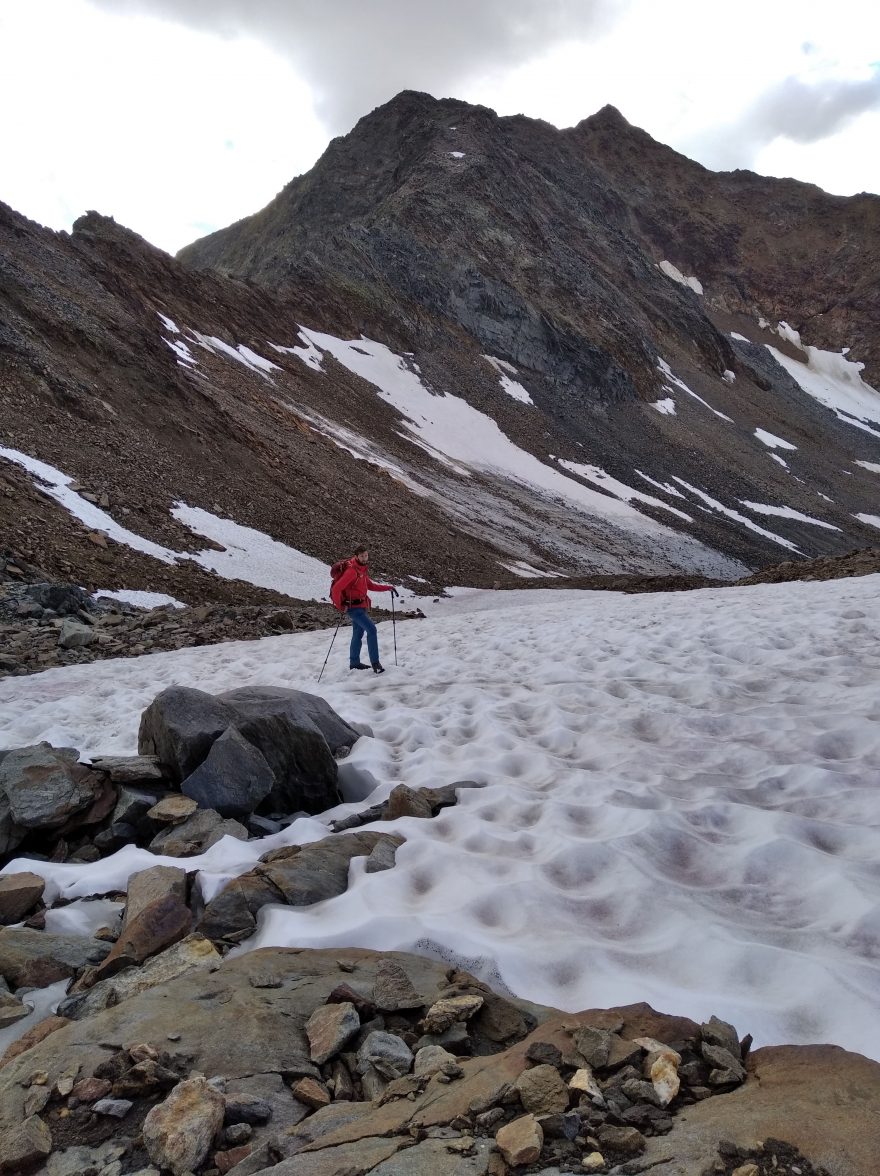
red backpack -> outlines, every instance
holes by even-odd
[[[346,558],[335,563],[330,569],[331,581],[331,589],[329,597],[333,602],[333,587],[347,569],[350,562],[350,558]],[[340,602],[344,605],[344,601]]]

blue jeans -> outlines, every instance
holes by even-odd
[[[369,616],[366,608],[349,608],[347,612],[352,624],[352,634],[350,648],[350,665],[354,665],[360,661],[363,637],[366,636],[370,661],[372,665],[379,663],[378,638],[376,626]]]

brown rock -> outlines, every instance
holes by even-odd
[[[249,1156],[252,1148],[248,1145],[242,1145],[224,1151],[216,1152],[213,1158],[214,1165],[223,1176]]]
[[[61,1016],[50,1016],[33,1027],[15,1041],[10,1044],[0,1059],[0,1070],[18,1056],[37,1045],[53,1033],[71,1023],[69,1019]]]
[[[196,1076],[178,1084],[165,1100],[150,1111],[143,1124],[143,1140],[150,1158],[157,1167],[170,1169],[174,1176],[183,1176],[199,1167],[207,1156],[215,1136],[222,1127],[224,1118],[224,1100],[221,1094],[208,1085],[204,1077]]]
[[[645,1149],[645,1139],[639,1131],[632,1127],[618,1127],[610,1125],[604,1125],[597,1130],[597,1137],[604,1151],[611,1151],[618,1155],[633,1157],[640,1155]]]
[[[506,1162],[515,1168],[536,1162],[539,1158],[543,1144],[543,1132],[539,1122],[533,1114],[526,1114],[499,1129],[495,1137],[498,1148]]]
[[[431,1006],[422,1023],[423,1032],[429,1034],[442,1034],[455,1023],[460,1021],[465,1022],[482,1008],[484,1001],[483,996],[473,995],[466,995],[442,999],[436,1002]]]
[[[406,816],[421,818],[430,818],[432,814],[432,806],[429,798],[422,790],[415,790],[401,783],[392,790],[385,805],[382,818],[389,821]]]
[[[75,1084],[70,1095],[83,1103],[92,1103],[108,1096],[112,1087],[111,1082],[106,1079],[92,1077],[81,1080]]]
[[[22,872],[0,876],[0,925],[9,925],[20,921],[35,907],[42,897],[45,887],[45,883],[42,877],[30,872]]]
[[[39,1116],[35,1115],[25,1119],[17,1130],[6,1135],[3,1140],[3,1151],[0,1155],[0,1173],[16,1176],[42,1164],[52,1151],[52,1138],[48,1127]]]
[[[312,1078],[305,1077],[292,1084],[291,1091],[295,1098],[307,1106],[318,1109],[329,1104],[331,1100],[329,1093],[324,1085]]]
[[[308,1020],[305,1029],[309,1042],[312,1061],[320,1065],[332,1058],[357,1034],[360,1028],[360,1019],[358,1013],[351,1003],[334,1003],[319,1007]]]
[[[195,812],[198,806],[195,800],[182,795],[174,794],[165,797],[147,811],[146,816],[150,819],[165,824],[177,824],[185,820]]]
[[[133,875],[130,880],[122,930],[106,958],[92,973],[93,984],[131,965],[138,964],[185,937],[191,929],[192,917],[186,902],[186,872],[175,867],[156,866]]]

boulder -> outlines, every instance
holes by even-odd
[[[0,973],[11,987],[42,987],[73,976],[84,967],[100,963],[110,951],[110,944],[94,939],[78,936],[55,935],[27,928],[0,928]]]
[[[518,1167],[534,1163],[539,1159],[543,1143],[543,1132],[540,1124],[533,1114],[526,1114],[499,1129],[495,1137],[497,1146],[505,1161],[513,1167]]]
[[[407,973],[401,965],[391,960],[383,960],[379,964],[373,990],[373,1001],[377,1009],[389,1012],[420,1008],[424,1006],[424,1000],[414,987]]]
[[[177,857],[187,857],[202,853],[215,844],[225,836],[231,836],[239,840],[248,840],[248,830],[235,820],[222,818],[219,813],[209,809],[197,809],[195,813],[180,824],[169,827],[154,838],[149,847],[154,852],[161,855]]]
[[[141,967],[133,966],[95,984],[90,989],[70,995],[60,1003],[58,1012],[68,1019],[79,1020],[121,1003],[134,996],[193,972],[215,970],[222,960],[211,942],[199,934],[192,934],[146,961]]]
[[[382,1077],[390,1081],[409,1073],[413,1065],[413,1054],[402,1038],[394,1034],[382,1031],[372,1031],[366,1038],[357,1053],[359,1073],[364,1074],[371,1068],[378,1072]]]
[[[434,1003],[429,1009],[422,1023],[423,1032],[429,1034],[441,1034],[451,1027],[454,1023],[467,1021],[482,1008],[484,1001],[481,995],[464,995],[455,997],[443,998]]]
[[[45,743],[10,750],[0,763],[0,791],[6,794],[9,806],[9,819],[21,830],[55,828],[64,825],[72,816],[90,807],[102,791],[101,778],[78,762],[78,751],[70,748],[54,748]]]
[[[59,635],[58,644],[63,649],[77,649],[87,647],[98,640],[98,633],[94,627],[82,623],[71,617],[66,617],[62,624]]]
[[[0,858],[4,857],[9,854],[19,845],[26,835],[26,831],[17,826],[11,817],[11,808],[8,796],[0,784]]]
[[[275,687],[252,686],[240,688],[220,695],[221,700],[234,708],[243,718],[251,718],[263,713],[285,714],[295,723],[311,723],[318,729],[334,756],[341,756],[349,751],[360,736],[359,732],[341,718],[322,697],[305,692]]]
[[[200,808],[217,810],[223,817],[246,817],[255,810],[272,790],[275,783],[275,775],[261,752],[234,728],[230,728],[213,743],[206,760],[180,784],[182,793],[196,802]]]
[[[397,846],[401,838],[373,831],[357,831],[350,833],[333,835],[302,847],[286,847],[284,853],[233,880],[207,904],[198,926],[200,932],[215,941],[239,942],[253,934],[259,909],[268,903],[280,903],[292,906],[306,906],[343,893],[347,889],[350,863],[353,857],[369,855],[381,840],[390,840]]]
[[[48,1127],[37,1114],[25,1119],[17,1129],[5,1136],[3,1151],[0,1155],[0,1172],[14,1176],[40,1166],[52,1152],[52,1138]]]
[[[196,801],[189,797],[177,794],[171,794],[161,798],[149,808],[145,815],[148,820],[161,824],[178,825],[194,814],[199,806]]]
[[[232,709],[210,694],[189,687],[173,686],[162,691],[141,715],[138,739],[138,750],[141,755],[155,756],[174,782],[178,785],[204,761],[212,745],[235,720],[235,714]]]
[[[35,907],[42,897],[45,887],[44,879],[39,875],[29,872],[22,872],[0,876],[0,925],[8,925],[19,922]]]
[[[300,811],[319,813],[339,803],[337,784],[338,771],[334,754],[350,747],[358,736],[329,706],[324,700],[302,692],[268,687],[251,687],[228,692],[218,697],[236,713],[235,725],[246,740],[261,751],[274,777],[274,785],[264,804],[267,811],[286,813]]]
[[[9,992],[0,991],[0,1031],[7,1028],[28,1016],[32,1010],[18,998]]]
[[[522,1072],[515,1083],[523,1108],[527,1111],[537,1115],[550,1115],[568,1111],[569,1095],[565,1084],[556,1068],[548,1064],[541,1064]]]
[[[161,1169],[168,1169],[176,1176],[185,1176],[196,1169],[204,1162],[223,1123],[224,1115],[224,1097],[200,1075],[179,1083],[162,1103],[153,1108],[146,1117],[143,1127],[143,1141],[151,1160]]]
[[[311,1060],[320,1065],[334,1057],[360,1030],[360,1018],[356,1009],[351,1003],[342,1002],[325,1005],[315,1010],[304,1027],[310,1046]]]
[[[185,937],[191,929],[192,917],[186,902],[187,880],[185,870],[167,866],[156,866],[132,875],[129,881],[127,899],[121,932],[106,958],[95,970],[90,979],[93,984],[129,966],[138,964]]]

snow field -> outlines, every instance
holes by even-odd
[[[459,804],[432,820],[403,819],[396,823],[407,839],[391,872],[367,875],[356,860],[348,893],[308,909],[264,908],[259,932],[243,949],[272,944],[414,950],[458,961],[530,999],[570,1010],[639,1000],[698,1019],[716,1012],[762,1043],[830,1041],[880,1058],[880,796],[875,788],[880,764],[880,624],[875,607],[880,576],[846,580],[644,596],[558,591],[470,592],[435,606],[428,621],[398,623],[403,666],[367,683],[347,674],[345,651],[337,649],[320,691],[341,714],[373,734],[360,740],[341,768],[348,810],[385,797],[397,782],[419,787],[472,779],[483,787],[461,791]],[[312,690],[328,644],[327,633],[288,636],[60,669],[0,684],[5,746],[44,738],[89,752],[132,752],[140,712],[161,688],[176,681],[211,691],[257,682]],[[188,864],[209,895],[282,837],[303,842],[322,835],[322,822],[309,817],[272,839],[245,844],[227,840]],[[130,848],[96,866],[30,863],[70,897],[114,888],[142,864]],[[389,666],[390,626],[382,624],[379,637]]]

